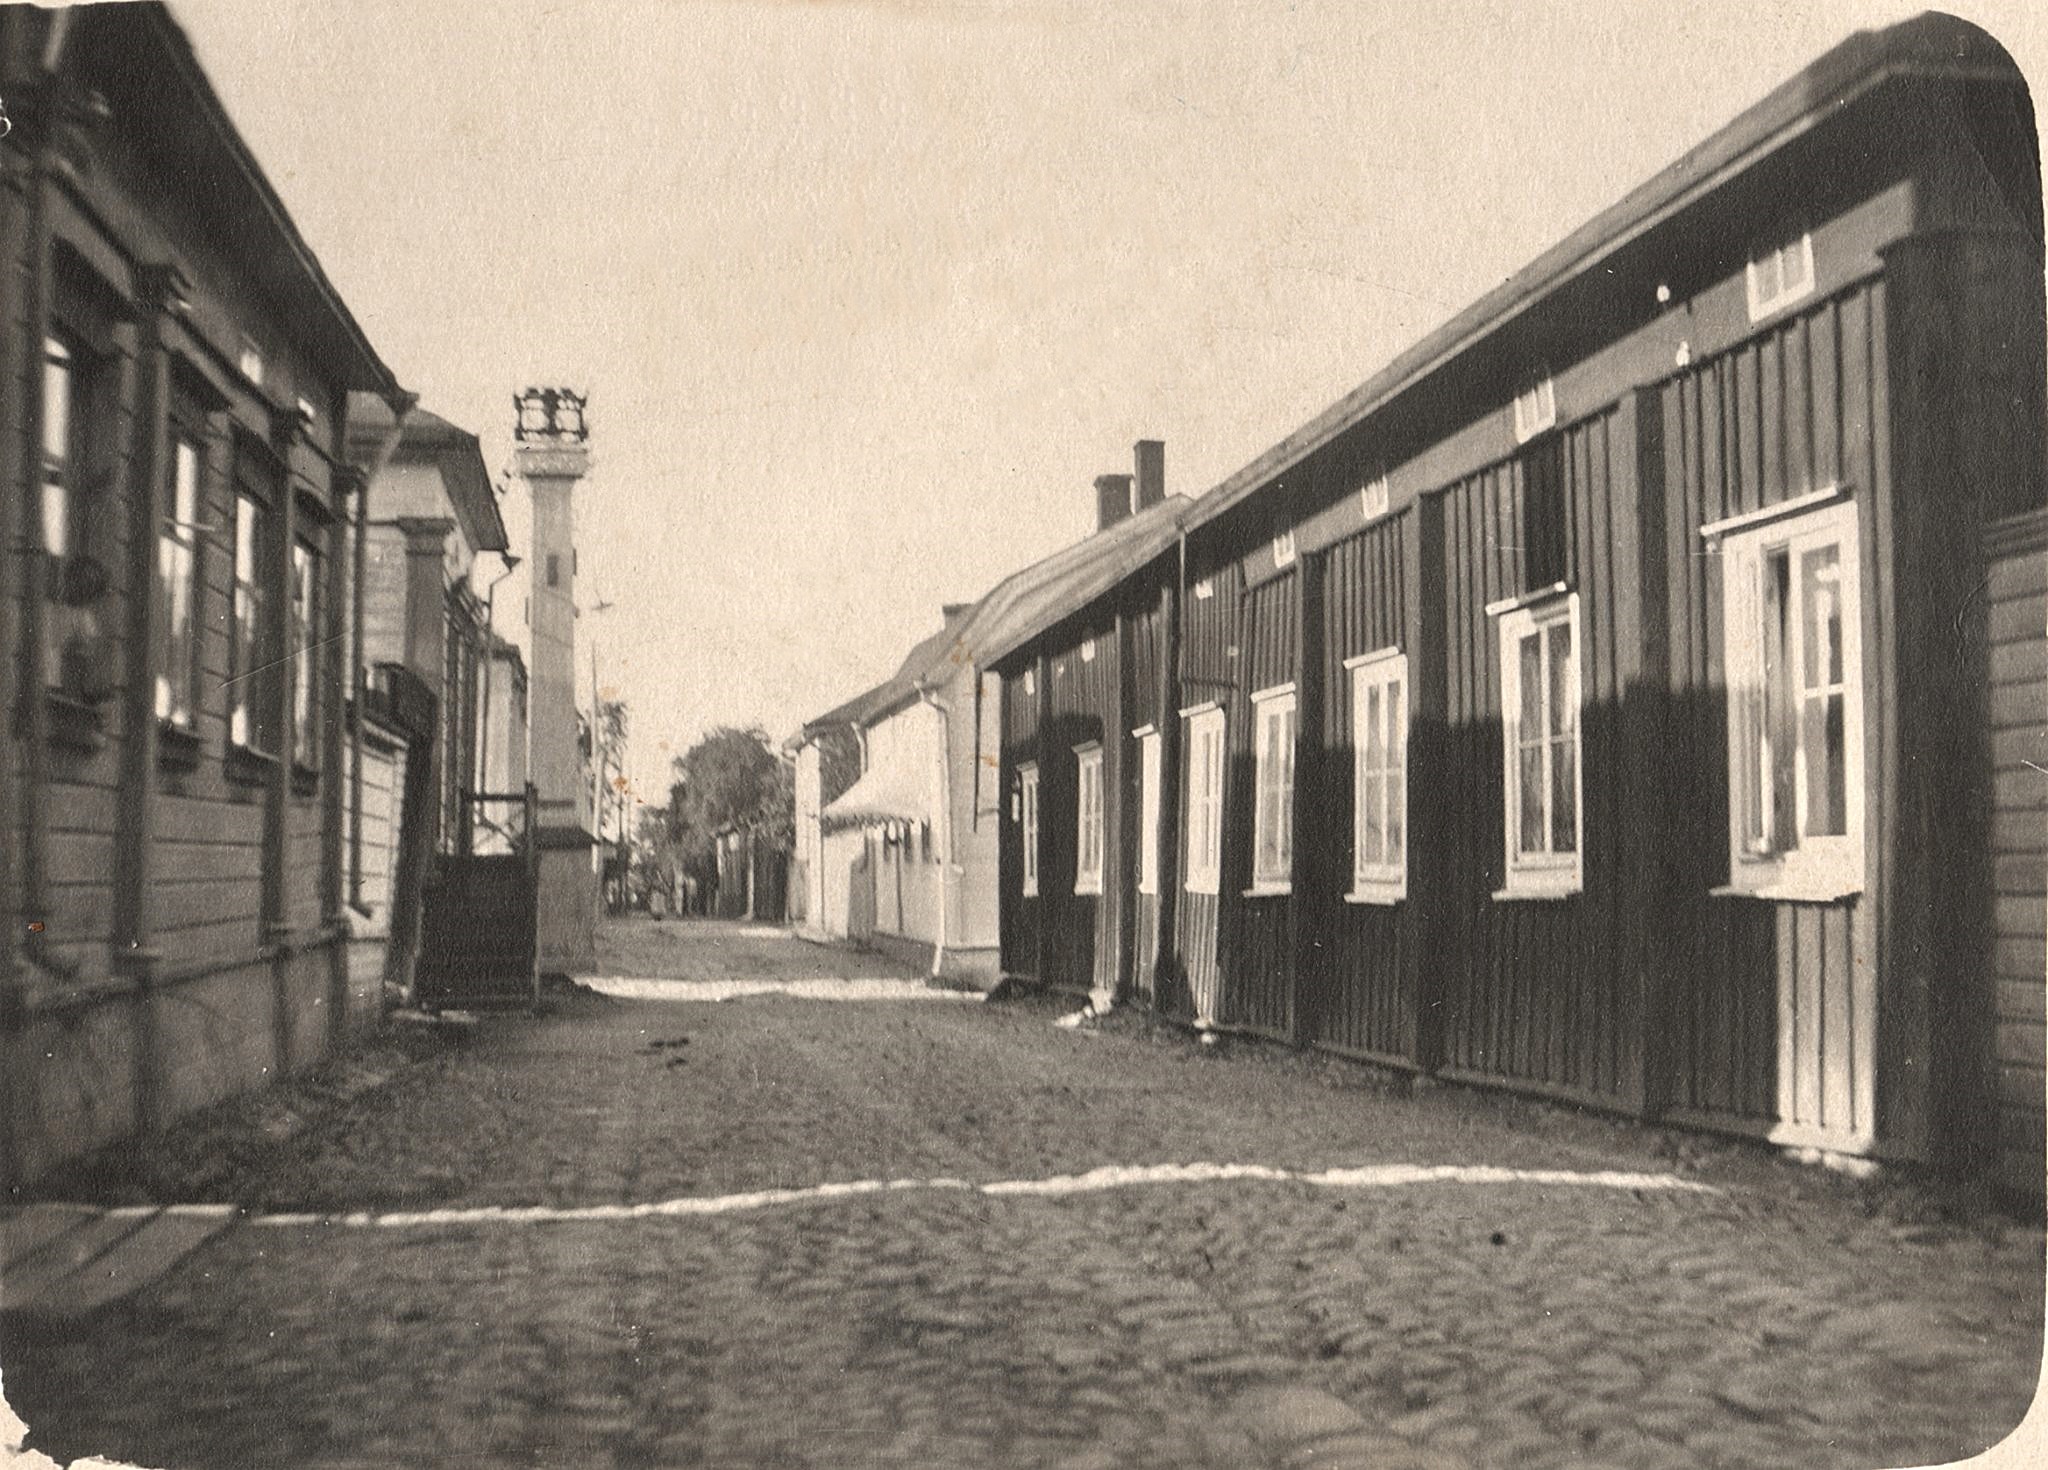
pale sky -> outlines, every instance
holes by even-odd
[[[1169,490],[1197,496],[1853,30],[1905,18],[1921,4],[1825,0],[1516,6],[1477,0],[872,4],[658,0],[171,0],[233,117],[377,349],[430,409],[482,435],[493,471],[510,462],[510,394],[527,382],[587,385],[596,469],[577,494],[582,600],[616,604],[579,624],[584,684],[594,641],[604,677],[632,706],[634,779],[660,800],[668,758],[716,723],[760,723],[778,738],[889,673],[940,612],[1090,530],[1094,475],[1128,469],[1134,439],[1165,439]],[[1978,0],[1952,7],[1992,29],[2033,79],[2048,75],[2048,25],[2022,0]],[[524,567],[498,594],[501,632],[523,640]],[[526,534],[523,487],[506,501],[516,551]]]

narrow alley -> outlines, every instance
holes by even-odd
[[[2040,1231],[1993,1220],[1952,1226],[1900,1188],[1862,1185],[1722,1146],[1453,1088],[1398,1089],[1347,1063],[1110,1016],[1095,1029],[1061,1028],[1055,1002],[940,991],[869,957],[742,924],[633,920],[602,931],[600,971],[541,1017],[489,1016],[253,1162],[229,1193],[248,1213],[139,1292],[77,1319],[5,1316],[5,1389],[36,1450],[166,1467],[387,1465],[1048,1466],[1853,1466],[1934,1463],[1978,1452],[2018,1422],[2032,1393],[2041,1333]]]

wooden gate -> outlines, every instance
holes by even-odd
[[[538,1004],[537,927],[538,849],[534,839],[537,790],[531,784],[520,794],[464,793],[457,851],[437,856],[433,880],[423,894],[421,945],[416,978],[417,1001],[424,1009],[532,1007]]]

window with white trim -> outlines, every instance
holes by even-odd
[[[1514,403],[1514,424],[1517,443],[1524,443],[1556,424],[1557,412],[1553,378],[1546,376],[1516,397]]]
[[[1197,580],[1193,585],[1193,595],[1198,600],[1207,600],[1214,595],[1213,578],[1205,577]]]
[[[1219,891],[1221,844],[1222,802],[1225,765],[1225,723],[1222,709],[1212,708],[1190,716],[1188,739],[1188,847],[1186,863],[1186,889],[1193,893],[1214,894]]]
[[[1554,896],[1578,892],[1582,885],[1582,796],[1577,593],[1566,593],[1502,613],[1499,627],[1505,767],[1506,885],[1502,896]]]
[[[1827,900],[1859,891],[1863,885],[1863,792],[1858,527],[1854,502],[1843,502],[1721,538],[1728,704],[1732,887],[1777,895]]]
[[[1746,279],[1749,318],[1753,323],[1802,299],[1814,290],[1815,279],[1811,236],[1809,232],[1749,260]]]
[[[170,503],[158,529],[156,593],[158,600],[158,654],[154,694],[154,710],[157,718],[184,731],[193,727],[199,700],[199,643],[198,608],[202,585],[199,558],[199,539],[205,456],[202,438],[184,423],[173,421]]]
[[[1381,475],[1365,483],[1361,490],[1361,508],[1364,519],[1371,520],[1386,516],[1390,507],[1390,484],[1388,475]]]
[[[1078,894],[1099,894],[1103,887],[1104,822],[1103,817],[1103,753],[1101,745],[1093,743],[1076,748],[1077,773],[1076,818],[1076,865],[1073,891]]]
[[[1083,639],[1080,645],[1080,657],[1084,663],[1093,661],[1096,656],[1096,642],[1092,636]]]
[[[1140,865],[1138,885],[1141,894],[1155,895],[1159,892],[1159,849],[1163,744],[1160,733],[1153,729],[1139,736],[1140,798]]]
[[[1294,563],[1297,557],[1295,534],[1292,530],[1279,532],[1273,539],[1272,544],[1273,560],[1276,567],[1285,567]]]
[[[274,518],[268,503],[246,490],[237,490],[230,628],[229,737],[234,745],[274,754],[279,666],[274,650],[277,639],[270,575]]]
[[[1035,764],[1019,766],[1021,810],[1020,824],[1022,896],[1035,897],[1039,892],[1039,773]]]
[[[310,541],[300,540],[292,547],[289,649],[292,662],[293,758],[296,765],[307,770],[318,769],[321,750],[321,673],[324,657],[321,634],[323,610],[322,559],[319,551]],[[451,753],[446,758],[451,775],[461,776],[461,767],[452,754],[462,748],[452,741],[444,748]],[[460,812],[460,786],[456,791],[456,820]]]
[[[1255,833],[1253,885],[1255,891],[1286,891],[1291,881],[1293,825],[1296,703],[1292,685],[1254,695],[1255,775]]]
[[[1354,801],[1352,898],[1388,901],[1405,897],[1406,778],[1405,763],[1409,714],[1406,655],[1391,649],[1346,662],[1351,677]]]

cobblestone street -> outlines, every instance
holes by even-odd
[[[4,1390],[39,1448],[61,1461],[96,1453],[148,1466],[546,1465],[1215,1467],[1274,1466],[1863,1466],[1937,1463],[1981,1451],[2020,1421],[2037,1377],[2041,1325],[2040,1230],[1997,1220],[1948,1225],[1902,1190],[1857,1184],[1743,1150],[1447,1088],[1395,1090],[1360,1067],[1241,1042],[1209,1047],[1134,1017],[1063,1030],[1052,1002],[740,995],[725,981],[851,979],[846,995],[912,978],[867,958],[732,924],[615,924],[603,939],[611,976],[672,982],[567,998],[547,1018],[492,1017],[296,1139],[233,1187],[249,1214],[137,1294],[70,1323],[5,1318]],[[1266,1165],[1268,1177],[1069,1178],[1112,1166]],[[1419,1180],[1385,1168],[1343,1181],[1304,1175],[1393,1165],[1487,1167],[1496,1174]],[[865,1180],[874,1190],[747,1197]]]

